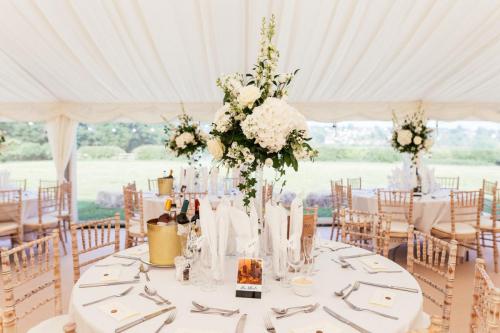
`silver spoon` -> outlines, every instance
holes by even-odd
[[[312,306],[312,307],[305,309],[289,313],[281,315],[276,316],[276,319],[280,319],[292,316],[296,314],[303,313],[310,313],[314,311],[319,307],[319,303],[317,303]]]
[[[351,289],[343,296],[342,297],[343,300],[347,299],[350,294],[354,291],[357,291],[358,290],[360,286],[360,282],[356,281]]]
[[[159,298],[163,303],[167,304],[171,304],[172,303],[168,300],[164,298],[160,295],[157,292],[153,287],[146,285],[145,284],[144,290],[148,296],[155,297],[155,296]]]
[[[309,308],[314,306],[314,304],[308,304],[310,305],[297,306],[285,308],[271,308],[271,310],[277,314],[285,314],[290,310],[294,309],[298,309]]]
[[[334,294],[339,297],[340,297],[344,296],[344,292],[350,287],[351,287],[351,283],[348,284],[348,285],[339,291],[335,291]]]
[[[194,301],[192,301],[192,305],[196,307],[199,311],[207,311],[211,310],[228,313],[239,313],[239,309],[234,310],[230,310],[226,309],[216,308],[204,306]]]
[[[229,312],[211,311],[207,311],[197,310],[191,309],[190,311],[191,313],[204,314],[208,314],[210,315],[215,314],[220,315],[225,317],[229,317],[239,312],[239,310],[237,310],[233,312]]]
[[[139,268],[140,272],[145,274],[146,278],[146,279],[149,283],[150,279],[148,274],[149,268],[150,267],[141,263]]]

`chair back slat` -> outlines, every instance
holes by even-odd
[[[339,210],[343,208],[349,209],[352,209],[352,190],[350,185],[341,185],[335,184],[336,209]]]
[[[391,224],[390,217],[385,216],[377,213],[372,213],[342,209],[340,212],[340,219],[342,234],[342,242],[348,244],[367,249],[387,257],[389,252],[390,232]]]
[[[443,332],[449,332],[450,322],[450,315],[454,283],[458,243],[454,240],[448,242],[421,232],[414,231],[414,226],[410,224],[408,234],[407,270],[416,278],[443,295],[443,300],[438,300],[424,290],[424,296],[438,305],[442,308],[442,326]],[[434,278],[429,278],[427,273],[425,276],[415,272],[415,266],[419,266],[435,274]],[[442,284],[437,283],[440,280],[445,280]],[[426,249],[424,256],[422,249]],[[417,244],[420,244],[420,248]]]
[[[495,286],[485,269],[485,264],[484,259],[476,259],[473,295],[473,299],[471,311],[470,330],[473,333],[479,333],[498,332],[500,329],[500,289]]]
[[[81,268],[89,265],[98,260],[92,259],[88,259],[87,255],[100,249],[107,248],[111,250],[110,254],[118,252],[120,248],[120,217],[117,212],[114,217],[86,222],[72,225],[71,229],[73,266],[74,270],[74,284],[79,280]],[[107,256],[101,256],[99,260],[105,257]],[[101,233],[97,232],[101,228]],[[85,255],[85,259],[80,257]]]
[[[62,313],[61,296],[61,286],[59,244],[59,236],[57,231],[53,231],[52,235],[44,237],[34,241],[26,243],[9,250],[4,248],[1,252],[3,291],[3,328],[5,332],[16,332],[20,320],[49,303],[54,303],[54,312],[57,316]],[[45,294],[49,288],[53,288],[53,295],[47,297]],[[22,296],[16,298],[16,290],[19,288],[23,292]],[[23,308],[29,305],[29,310],[23,312]],[[43,298],[39,302],[37,298]]]
[[[458,190],[459,190],[460,181],[460,177],[435,177],[436,182],[440,187],[441,189]]]
[[[378,212],[381,214],[390,216],[392,222],[402,222],[407,223],[411,225],[413,224],[413,211],[414,205],[413,198],[413,194],[411,191],[395,190],[385,190],[377,189],[377,196]]]

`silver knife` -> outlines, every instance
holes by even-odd
[[[376,255],[376,253],[362,253],[364,254],[360,254],[345,256],[339,256],[339,259],[343,260],[346,259],[356,258],[360,257],[371,256]]]
[[[236,327],[235,333],[244,333],[245,323],[246,321],[247,315],[246,313],[242,315],[239,320]]]
[[[81,284],[80,283],[79,288],[86,288],[97,287],[106,286],[119,285],[126,284],[137,283],[141,281],[139,279],[135,279],[133,280],[121,281],[107,282],[93,283]]]
[[[177,307],[173,306],[171,307],[167,307],[144,316],[140,318],[122,326],[115,329],[115,333],[120,333],[125,331],[135,326],[164,313],[172,310],[176,308]]]
[[[325,306],[323,306],[323,310],[330,315],[341,322],[353,328],[362,333],[371,333],[371,332],[361,327],[345,318],[339,315],[327,307]]]
[[[113,257],[120,258],[135,260],[141,260],[141,258],[139,257],[124,255],[116,254],[114,255],[113,256]]]
[[[402,291],[410,292],[415,293],[419,293],[419,290],[414,288],[402,287],[398,286],[388,285],[371,282],[358,281],[362,284],[374,286],[382,288],[384,288]]]

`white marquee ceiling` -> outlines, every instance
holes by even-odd
[[[500,0],[373,0],[369,1],[295,0],[270,1],[260,0],[39,0],[0,0],[0,117],[21,120],[45,120],[61,113],[82,121],[93,122],[123,119],[151,122],[161,122],[161,115],[171,116],[179,111],[179,101],[183,101],[189,112],[207,121],[220,105],[221,96],[214,83],[221,73],[249,70],[256,57],[261,17],[276,13],[278,23],[277,44],[281,52],[280,71],[301,69],[290,92],[290,99],[309,119],[323,121],[354,119],[389,119],[392,109],[402,112],[414,109],[420,99],[432,118],[450,120],[471,118],[500,121]]]

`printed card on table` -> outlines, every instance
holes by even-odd
[[[263,263],[262,259],[254,258],[240,258],[238,261],[238,272],[237,276],[236,297],[251,298],[256,298],[260,300],[262,292],[262,275]]]

